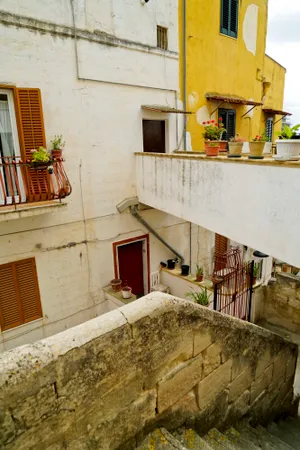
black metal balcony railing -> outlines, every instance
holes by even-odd
[[[72,188],[63,165],[63,159],[55,159],[49,163],[42,165],[38,165],[34,167],[30,161],[23,162],[20,157],[4,157],[0,156],[0,206],[14,205],[22,203],[31,203],[64,198],[71,194]]]

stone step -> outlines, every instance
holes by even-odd
[[[138,448],[138,450],[187,450],[173,435],[163,428],[159,428],[154,430],[151,434],[147,436],[143,442]]]
[[[278,450],[293,450],[291,446],[284,442],[280,439],[267,431],[267,429],[259,425],[259,426],[256,427],[256,431],[264,437],[269,439],[270,442],[277,446]]]
[[[253,443],[258,447],[264,450],[277,450],[276,444],[273,444],[273,439],[271,438],[262,437],[257,431],[248,424],[242,423],[237,425],[237,430],[241,433],[242,437],[246,440],[246,439]]]
[[[282,421],[284,420],[280,420],[277,425],[278,425],[281,430],[285,430],[289,432],[293,438],[295,443],[294,446],[296,446],[297,449],[300,449],[300,426],[299,422],[297,423],[292,423],[292,422],[288,420]]]
[[[234,444],[236,449],[241,450],[260,450],[261,448],[254,443],[249,441],[248,439],[243,438],[243,437],[239,431],[234,428],[229,428],[231,429],[227,430],[225,434],[228,438],[231,443]]]
[[[267,426],[267,431],[271,434],[275,436],[287,444],[293,449],[299,450],[299,444],[296,443],[293,434],[283,425],[279,426],[275,423],[273,422]]]
[[[173,433],[173,434],[176,439],[188,450],[192,449],[197,450],[211,450],[211,446],[206,442],[192,429],[180,429]]]
[[[207,443],[213,450],[231,450],[235,450],[233,446],[229,448],[230,444],[230,443],[227,437],[223,435],[216,429],[211,429],[203,438]]]

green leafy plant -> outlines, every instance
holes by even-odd
[[[46,163],[50,161],[50,157],[49,152],[45,148],[41,146],[36,150],[32,150],[32,162],[35,163]]]
[[[223,133],[227,131],[226,130],[222,121],[222,118],[219,118],[219,121],[217,122],[214,120],[203,122],[202,121],[202,126],[203,124],[205,130],[202,134],[205,140],[216,141],[221,140],[222,138]]]
[[[199,276],[203,275],[204,269],[203,271],[203,267],[196,263],[196,275]]]
[[[65,141],[63,141],[63,139],[62,135],[55,135],[53,139],[51,141],[53,151],[54,150],[59,150],[63,149],[65,145]]]
[[[211,296],[211,294],[208,294],[207,289],[206,287],[199,292],[194,290],[191,290],[185,294],[185,297],[192,299],[194,302],[203,306],[207,306],[209,304],[209,300]]]
[[[211,147],[219,147],[219,143],[218,142],[214,142],[212,141],[208,143],[208,146]]]
[[[281,139],[287,139],[287,140],[295,138],[297,136],[297,132],[300,128],[300,124],[298,124],[290,128],[288,125],[284,125],[283,130],[279,132],[276,132],[276,135]]]
[[[254,263],[253,270],[253,275],[256,279],[258,277],[260,269],[260,264],[258,263]]]
[[[241,143],[245,142],[245,139],[241,138],[238,134],[235,136],[230,138],[230,142],[236,142]]]

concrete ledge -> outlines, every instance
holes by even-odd
[[[52,212],[54,210],[61,210],[67,208],[67,204],[57,201],[48,201],[50,202],[28,203],[8,206],[6,207],[0,207],[0,222],[2,222],[17,219],[21,219],[38,215],[40,215]]]

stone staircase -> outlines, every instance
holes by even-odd
[[[163,428],[157,429],[145,438],[144,442],[138,447],[138,450],[187,450],[191,449],[200,450],[281,450],[300,450],[300,418],[288,418],[285,420],[281,420],[276,423],[274,421],[265,428],[259,425],[254,428],[246,422],[241,422],[234,428],[229,428],[226,432],[222,433],[214,428],[201,438],[193,429],[180,429],[172,433]]]

